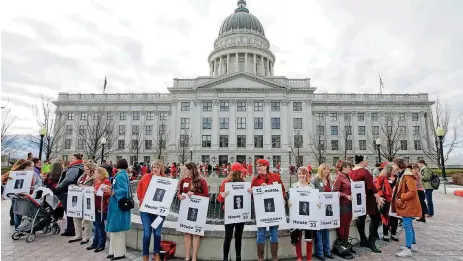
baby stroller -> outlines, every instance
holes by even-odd
[[[36,231],[41,231],[45,234],[50,233],[56,235],[60,233],[60,227],[54,217],[54,211],[57,207],[59,202],[58,198],[54,196],[52,191],[47,188],[39,187],[31,195],[23,193],[12,193],[7,196],[15,200],[13,211],[16,215],[21,215],[22,219],[20,224],[12,236],[12,240],[17,240],[26,235],[26,242],[30,243],[36,240]]]

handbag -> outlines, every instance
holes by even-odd
[[[163,241],[165,240],[161,241],[160,246],[161,249],[160,254],[161,259],[165,261],[169,260],[175,257],[176,247],[176,242],[168,241]]]
[[[129,211],[134,208],[135,204],[133,198],[131,190],[130,181],[130,179],[128,183],[129,191],[129,195],[125,198],[120,199],[118,202],[118,206],[121,211]]]
[[[402,191],[403,181],[403,176],[400,180],[398,185],[397,186],[395,192],[394,190],[393,200],[394,198],[393,203],[396,209],[400,210],[404,210],[406,207],[406,202],[405,202],[402,200],[400,200],[400,195],[397,194]],[[398,196],[399,198],[396,197]],[[406,187],[406,184],[405,185]]]

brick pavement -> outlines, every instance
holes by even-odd
[[[436,215],[425,224],[417,222],[415,224],[419,251],[410,259],[397,258],[395,255],[401,244],[394,242],[387,243],[383,242],[377,242],[383,252],[382,254],[375,254],[364,249],[359,249],[360,254],[356,256],[355,260],[375,261],[378,260],[405,260],[434,261],[463,260],[463,223],[462,219],[463,215],[463,198],[458,197],[451,195],[445,195],[441,193],[435,193],[435,201]],[[96,253],[85,250],[85,247],[78,244],[71,244],[67,243],[67,239],[60,236],[45,235],[40,232],[37,233],[36,241],[31,243],[26,243],[24,237],[17,241],[12,241],[11,236],[13,229],[9,225],[9,209],[10,205],[9,201],[2,201],[1,208],[2,212],[1,217],[2,222],[1,227],[1,260],[7,261],[18,260],[28,260],[41,261],[45,260],[54,261],[75,261],[80,260],[85,261],[89,260],[93,261],[106,260],[107,252]],[[129,250],[126,260],[141,260],[141,251],[135,250]],[[399,236],[402,243],[404,240],[404,234],[402,231]],[[63,228],[63,221],[60,222]]]

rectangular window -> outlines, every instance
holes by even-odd
[[[190,111],[190,102],[181,102],[181,111]]]
[[[365,121],[365,114],[363,113],[357,113],[357,117],[358,121],[362,122]]]
[[[271,111],[276,111],[274,112],[280,111],[280,102],[272,101],[271,104]]]
[[[332,162],[333,166],[337,166],[336,165],[339,160],[339,157],[333,157],[333,161]]]
[[[189,129],[190,119],[188,118],[181,118],[181,129]]]
[[[254,147],[257,148],[263,148],[263,135],[255,135],[254,138]]]
[[[202,147],[211,147],[211,135],[202,135]]]
[[[303,128],[302,123],[302,118],[293,118],[293,127],[295,130],[300,129],[302,129]]]
[[[254,101],[254,111],[263,111],[263,101]]]
[[[272,148],[281,148],[281,140],[280,135],[272,135]]]
[[[85,112],[81,112],[80,115],[80,120],[87,120],[88,114]]]
[[[119,119],[122,120],[126,120],[127,116],[127,113],[125,112],[120,112],[119,115]]]
[[[160,112],[160,120],[162,121],[166,121],[167,119],[167,112]]]
[[[139,148],[139,141],[137,140],[132,140],[131,146],[132,150],[135,150]]]
[[[371,121],[378,121],[378,113],[371,113]]]
[[[280,118],[271,118],[271,125],[272,129],[280,129]]]
[[[229,102],[227,101],[220,101],[220,111],[229,111]]]
[[[132,112],[132,119],[135,120],[140,120],[140,112]]]
[[[324,119],[324,113],[316,113],[316,117],[318,121],[323,121]]]
[[[79,133],[78,131],[79,135],[86,135],[86,126],[84,125],[80,125],[79,128]]]
[[[352,118],[352,116],[349,112],[348,114],[344,114],[344,121],[347,122],[351,122]]]
[[[337,121],[337,117],[338,119],[337,114],[338,113],[330,113],[330,120],[333,121]]]
[[[333,136],[337,136],[338,134],[338,126],[330,126],[331,134]]]
[[[246,135],[237,135],[237,147],[240,148],[245,148],[246,146]]]
[[[414,140],[414,149],[417,150],[421,150],[421,140]]]
[[[150,162],[150,156],[144,156],[144,163],[149,164]]]
[[[125,140],[118,140],[118,150],[124,150],[125,148]]]
[[[70,112],[68,113],[67,114],[67,120],[73,120],[74,116],[74,113]]]
[[[246,109],[247,105],[245,101],[238,101],[237,104],[237,111],[246,111]]]
[[[114,117],[114,114],[109,112],[107,114],[107,119],[108,121],[112,121]]]
[[[359,140],[359,150],[366,150],[366,140]]]
[[[73,131],[73,126],[71,125],[66,125],[66,135],[72,135]]]
[[[379,126],[373,126],[372,129],[372,134],[375,135],[379,135]]]
[[[97,121],[100,115],[98,113],[94,113],[93,116],[93,120],[96,121]]]
[[[365,135],[366,130],[365,132],[365,126],[358,126],[358,135]]]
[[[220,129],[228,129],[229,127],[229,118],[227,117],[223,117],[225,118],[219,118]]]
[[[408,148],[407,140],[401,140],[400,143],[401,150],[407,150]]]
[[[410,162],[410,158],[408,157],[404,157],[404,162],[407,164],[411,163]]]
[[[139,129],[139,125],[133,125],[132,128],[132,135],[139,135],[140,131]]]
[[[352,143],[353,145],[352,141],[353,140],[346,140],[346,149],[348,150],[352,150],[352,146],[353,148]],[[353,160],[348,160],[351,161]]]
[[[225,148],[228,147],[228,135],[220,135],[219,138],[219,147]]]
[[[303,148],[303,135],[297,134],[298,135],[294,135],[294,144],[296,148]]]
[[[208,117],[204,118],[203,117],[202,128],[205,129],[211,129],[212,123],[212,118]]]
[[[237,118],[237,129],[246,129],[246,118],[244,117],[241,117]]]
[[[404,122],[406,118],[405,113],[400,113],[399,116],[399,121]]]
[[[406,133],[406,126],[399,126],[399,134],[404,135],[406,135],[407,131]]]
[[[185,148],[189,147],[189,136],[187,135],[180,135],[180,146],[181,148]]]
[[[302,111],[302,102],[293,102],[293,111]]]
[[[66,139],[65,142],[65,149],[70,149],[71,147],[71,139]]]
[[[163,135],[166,134],[167,129],[167,125],[163,124],[162,124],[160,125],[159,125],[158,129],[159,135]]]
[[[257,118],[254,118],[254,129],[263,129],[263,118],[259,117],[255,117]]]
[[[413,126],[413,135],[419,136],[420,134],[420,126]]]
[[[275,155],[271,158],[273,158],[273,163],[272,161],[273,165],[272,163],[273,168],[276,168],[279,163],[281,163],[281,156],[277,155]]]
[[[332,150],[336,151],[339,150],[339,144],[338,140],[331,140],[331,150]]]
[[[318,125],[317,128],[317,135],[324,135],[325,133],[324,126],[320,125]]]
[[[210,156],[208,155],[201,155],[202,162],[207,163],[211,162],[210,161]]]
[[[126,133],[126,126],[124,125],[119,125],[119,135],[125,135]]]
[[[418,121],[419,117],[419,114],[417,113],[412,113],[412,121]]]
[[[146,125],[145,129],[146,127],[146,135],[152,135],[153,133],[153,125]]]
[[[153,120],[154,118],[154,112],[147,112],[146,115],[146,120]]]
[[[203,111],[212,111],[212,101],[203,101]]]
[[[153,146],[153,144],[152,140],[145,140],[145,149],[147,150],[151,150]]]

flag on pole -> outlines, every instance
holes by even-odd
[[[107,79],[105,75],[104,85],[103,94],[105,92],[107,84]]]
[[[382,91],[384,88],[383,82],[381,76],[379,75],[380,90],[380,94],[382,94]]]

